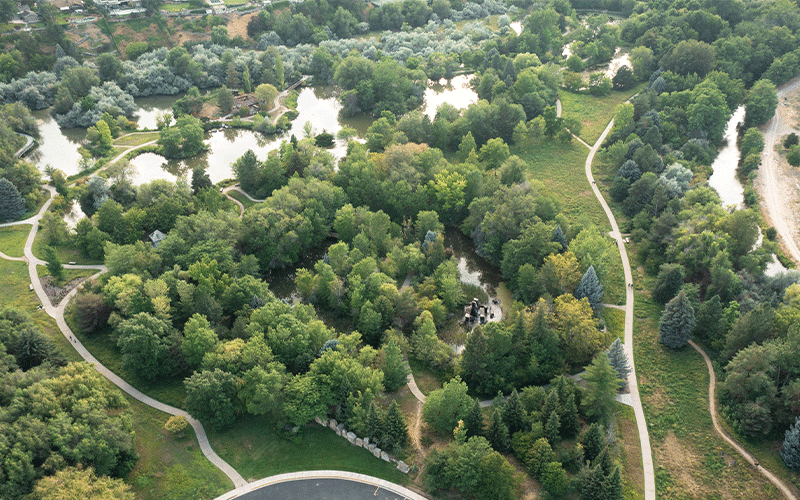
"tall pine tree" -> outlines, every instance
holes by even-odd
[[[564,233],[560,225],[557,225],[553,231],[553,240],[561,245],[563,252],[568,248],[568,244]]]
[[[498,411],[496,409],[492,415],[487,435],[488,440],[496,451],[504,452],[508,450],[510,445],[509,432]]]
[[[472,407],[464,420],[464,424],[466,428],[466,434],[468,438],[475,436],[482,436],[484,433],[484,427],[483,416],[479,402],[480,401],[476,398]]]
[[[388,447],[396,453],[408,445],[409,441],[408,428],[396,400],[392,402],[386,415],[384,424],[385,440]]]
[[[603,431],[601,425],[597,423],[593,423],[589,427],[583,437],[581,443],[583,444],[584,452],[584,457],[588,462],[593,462],[606,445],[603,435]]]
[[[662,314],[659,324],[659,341],[668,347],[675,349],[685,346],[689,339],[695,325],[695,320],[694,309],[682,289],[677,296],[668,302]]]
[[[567,403],[563,406],[563,410],[561,416],[561,434],[566,438],[571,438],[577,435],[580,429],[579,417],[574,394],[570,394],[567,399]]]
[[[549,442],[553,445],[557,444],[560,440],[560,429],[561,425],[559,416],[557,412],[555,411],[550,413],[545,426],[545,433],[547,438]]]
[[[586,297],[596,315],[602,309],[603,287],[598,278],[593,265],[589,267],[582,277],[575,293],[575,298],[580,299]]]
[[[27,209],[25,202],[17,189],[8,179],[0,178],[0,223],[9,222],[17,219],[26,213]]]
[[[785,433],[785,438],[781,449],[780,454],[787,466],[794,471],[800,471],[800,417],[797,417],[795,422]]]
[[[371,403],[369,407],[367,415],[366,430],[367,437],[369,437],[371,441],[377,443],[382,446],[385,442],[385,438],[383,430],[383,419],[381,414],[382,412],[378,409],[374,403]]]
[[[503,409],[502,419],[506,426],[507,426],[509,435],[512,436],[516,432],[526,430],[528,426],[528,420],[526,412],[521,403],[518,392],[514,389]]]
[[[620,386],[624,387],[626,383],[625,381],[631,370],[626,354],[619,338],[617,338],[612,343],[607,353],[611,366],[617,371],[617,375],[622,381]]]

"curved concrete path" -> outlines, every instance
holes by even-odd
[[[315,471],[306,471],[276,475],[259,480],[237,488],[213,500],[229,500],[234,499],[242,495],[270,485],[289,481],[300,480],[327,479],[339,479],[368,484],[397,494],[408,500],[428,500],[427,498],[404,487],[379,478],[356,473],[332,470],[319,470]]]
[[[716,432],[744,458],[747,462],[755,467],[782,492],[787,499],[792,500],[797,500],[797,498],[785,484],[773,474],[762,466],[760,466],[753,456],[741,446],[719,425],[715,394],[716,379],[714,370],[710,359],[701,347],[690,340],[689,343],[703,358],[709,372],[709,411],[711,415],[713,426]]]
[[[72,289],[56,308],[51,303],[44,290],[39,279],[37,266],[45,263],[33,255],[32,247],[39,225],[39,221],[52,203],[55,189],[46,185],[51,197],[42,207],[37,215],[21,222],[33,224],[24,248],[24,260],[28,262],[29,274],[33,288],[42,304],[43,310],[55,320],[65,338],[70,342],[83,359],[93,365],[96,370],[130,396],[147,405],[171,415],[183,415],[195,431],[202,452],[209,460],[213,464],[229,477],[236,488],[248,484],[241,475],[214,452],[209,443],[207,436],[201,423],[184,411],[162,403],[142,393],[121,378],[103,365],[78,341],[64,319],[64,311],[70,299],[76,295],[78,288]],[[105,266],[78,265],[64,265],[69,269],[95,269],[99,271],[93,278],[106,271]]]
[[[595,155],[612,128],[614,123],[613,118],[591,149],[585,163],[585,170],[587,178],[594,193],[604,210],[612,227],[611,235],[616,241],[622,261],[626,286],[625,325],[625,338],[624,349],[630,362],[631,370],[627,380],[630,395],[631,405],[634,409],[642,453],[642,461],[644,477],[644,486],[645,500],[655,500],[655,479],[651,448],[648,431],[639,393],[634,361],[633,344],[633,328],[634,296],[633,289],[627,285],[633,283],[631,270],[623,238],[613,214],[598,188],[592,174],[592,163]]]

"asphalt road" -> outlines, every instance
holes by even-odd
[[[369,500],[404,500],[406,497],[384,489],[379,486],[341,479],[330,479],[313,478],[309,479],[301,479],[278,483],[266,486],[254,491],[236,497],[237,500]]]

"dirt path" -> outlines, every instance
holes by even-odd
[[[710,359],[701,347],[689,340],[690,345],[701,354],[708,368],[710,380],[709,385],[709,409],[715,431],[730,445],[750,464],[754,466],[782,492],[787,499],[792,500],[797,500],[797,498],[785,484],[773,474],[762,466],[760,466],[753,456],[731,438],[727,433],[718,423],[718,416],[716,408],[715,392],[716,380],[715,373]]]
[[[778,106],[775,114],[763,129],[765,146],[762,155],[762,165],[754,183],[762,202],[761,207],[764,218],[776,228],[783,250],[795,263],[800,264],[800,248],[798,248],[798,222],[795,216],[800,198],[800,173],[789,166],[785,158],[776,152],[776,148],[783,148],[780,143],[781,137],[795,130],[797,119],[794,105],[798,97],[797,92],[800,88],[800,76],[778,89]]]

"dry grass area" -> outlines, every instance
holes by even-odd
[[[228,34],[231,39],[235,38],[237,36],[241,36],[244,40],[248,39],[247,32],[247,25],[250,19],[258,15],[258,11],[242,15],[236,14],[231,15],[228,19],[229,19],[227,26],[228,30]]]

